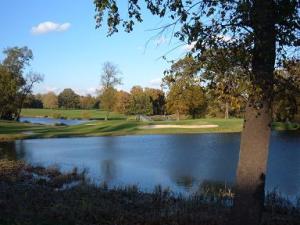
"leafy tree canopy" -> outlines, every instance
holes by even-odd
[[[161,27],[160,31],[171,31],[171,34],[178,38],[182,41],[194,45],[193,52],[197,52],[200,54],[208,48],[217,48],[227,46],[244,46],[244,49],[252,50],[255,36],[253,32],[256,25],[255,17],[256,7],[264,7],[253,0],[241,1],[231,0],[227,1],[205,0],[198,0],[194,1],[188,0],[148,0],[142,1],[132,0],[128,0],[128,17],[121,18],[117,0],[109,0],[105,1],[99,0],[94,0],[95,7],[97,12],[95,16],[98,28],[103,25],[103,21],[107,16],[108,36],[119,31],[119,27],[122,26],[126,32],[131,32],[135,24],[143,21],[142,9],[146,8],[154,15],[161,17],[168,17],[171,22]],[[299,47],[300,43],[297,33],[300,27],[299,8],[299,1],[295,0],[275,0],[268,3],[260,3],[263,4],[269,4],[270,9],[270,13],[269,17],[273,17],[275,21],[276,37],[278,51],[284,53],[284,47],[289,46]],[[270,21],[265,21],[267,27]]]
[[[78,95],[70,88],[65,88],[58,96],[58,103],[59,107],[68,109],[72,109],[79,108],[80,104],[80,99],[79,95]]]

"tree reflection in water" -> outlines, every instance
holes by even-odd
[[[4,159],[11,160],[15,161],[20,159],[24,159],[26,154],[25,146],[24,141],[20,140],[21,141],[8,142],[4,142],[0,143],[0,159]]]
[[[103,181],[99,181],[102,183],[105,183],[109,185],[113,183],[117,176],[117,167],[116,162],[118,158],[119,153],[115,151],[116,147],[117,144],[118,146],[118,142],[116,138],[107,138],[100,144],[102,144],[101,149],[103,149],[103,151],[105,158],[101,160],[100,167],[101,172]]]

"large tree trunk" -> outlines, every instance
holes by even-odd
[[[229,224],[242,225],[255,225],[260,224],[260,222],[264,204],[264,196],[265,178],[268,156],[269,142],[271,130],[270,126],[271,120],[271,114],[269,110],[269,104],[264,101],[264,106],[259,110],[248,104],[246,111],[244,127],[241,138],[240,154],[237,172],[236,183],[236,193],[234,201],[233,216],[233,221]]]
[[[235,196],[231,219],[229,224],[234,225],[256,225],[260,224],[262,214],[264,205],[264,197],[265,177],[267,164],[269,144],[271,129],[271,114],[270,109],[272,97],[274,65],[276,54],[275,10],[274,0],[258,0],[253,2],[253,9],[251,15],[251,19],[254,35],[254,45],[252,63],[252,82],[255,91],[249,101],[246,111],[244,126],[241,138],[240,153],[237,171]]]

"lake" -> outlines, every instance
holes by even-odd
[[[88,122],[88,120],[84,120],[70,119],[58,119],[42,117],[21,117],[20,120],[20,122],[27,122],[39,124],[51,125],[58,124],[62,124],[62,123],[66,125],[78,125],[83,123]]]
[[[130,185],[137,184],[142,190],[151,191],[158,183],[164,187],[170,187],[174,192],[189,194],[197,190],[203,182],[224,182],[229,185],[234,182],[239,150],[240,133],[233,134],[212,134],[166,135],[125,136],[105,137],[73,138],[49,139],[21,140],[12,142],[0,143],[0,158],[6,158],[14,160],[21,159],[32,164],[46,166],[55,165],[65,171],[70,170],[74,167],[81,169],[86,168],[92,181],[99,183],[104,181],[110,186]],[[279,132],[273,132],[271,140],[271,145],[267,175],[267,191],[276,189],[286,196],[300,196],[300,134]]]

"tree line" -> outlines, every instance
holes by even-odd
[[[102,109],[107,112],[106,120],[111,112],[116,112],[128,115],[141,115],[171,115],[178,120],[182,118],[216,117],[228,119],[230,117],[242,117],[249,97],[251,93],[250,83],[246,75],[250,71],[247,66],[236,65],[237,59],[233,59],[232,49],[219,49],[205,54],[205,61],[198,61],[193,57],[187,56],[173,63],[163,76],[161,89],[133,86],[130,91],[117,90],[116,86],[122,84],[121,73],[117,65],[111,62],[104,63],[102,67],[101,80],[101,88],[96,96],[89,95],[81,96],[69,87],[58,94],[51,92],[33,95],[31,91],[34,83],[40,82],[41,78],[30,75],[28,79],[23,78],[23,85],[13,91],[7,90],[8,84],[14,83],[19,76],[11,76],[8,82],[6,74],[9,69],[5,67],[9,62],[7,58],[14,62],[9,63],[19,64],[16,57],[23,61],[22,69],[31,58],[32,52],[27,47],[6,49],[7,57],[1,65],[1,78],[0,85],[3,86],[1,119],[18,119],[21,108],[74,109]],[[299,77],[300,65],[299,61],[285,61],[280,69],[275,70],[275,76],[278,81],[274,88],[275,92],[273,104],[273,119],[279,121],[291,121],[298,112],[299,97],[299,89],[284,85],[284,83],[293,82],[293,87],[300,87]],[[246,56],[240,53],[239,58],[245,60]],[[13,99],[17,100],[5,102],[5,99]],[[13,60],[11,54],[17,54]]]

